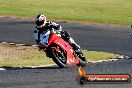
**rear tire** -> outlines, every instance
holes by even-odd
[[[82,54],[84,53],[77,54],[78,58],[79,56],[80,61],[79,65],[78,63],[77,66],[81,66],[82,67],[86,66],[87,62],[87,61],[84,55]]]

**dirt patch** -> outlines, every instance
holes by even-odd
[[[53,60],[50,58],[46,57],[45,53],[42,51],[40,52],[37,47],[29,46],[23,46],[17,45],[15,44],[11,45],[7,43],[0,43],[0,67],[7,67],[7,66],[11,67],[9,66],[14,67],[29,66],[36,66],[50,64],[54,64]],[[83,52],[88,61],[94,61],[103,60],[107,60],[112,59],[116,57],[115,54],[104,52],[91,51],[83,50]]]
[[[20,59],[26,59],[26,58],[29,58],[29,56],[32,56],[32,54],[33,52],[31,52],[31,47],[19,46],[19,47],[18,46],[14,46],[14,45],[8,45],[8,44],[0,44],[0,60],[8,60],[9,59],[11,60],[11,59],[16,59],[16,60],[19,59],[20,60]],[[27,53],[27,52],[29,52]],[[30,53],[28,54],[28,53]]]

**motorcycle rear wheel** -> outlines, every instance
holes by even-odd
[[[76,65],[78,66],[81,66],[82,67],[86,66],[87,62],[86,58],[83,56],[83,57],[79,55],[78,56],[80,59],[80,63]],[[83,55],[82,53],[81,55]]]

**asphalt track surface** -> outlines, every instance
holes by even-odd
[[[3,71],[0,71],[0,88],[107,88],[132,88],[132,83],[126,84],[91,84],[79,85],[76,81],[76,77],[77,73],[76,71],[76,67],[66,68],[61,69],[55,66],[51,66],[53,67],[34,68],[36,69],[22,68],[24,69],[18,68],[9,68]],[[130,28],[126,26],[120,26],[100,25],[87,25],[75,23],[68,23],[62,22],[59,24],[61,24],[64,30],[68,31],[78,44],[84,49],[99,51],[104,51],[121,54],[126,55],[130,57],[132,57],[131,48],[132,50],[132,40],[129,35]],[[34,23],[32,20],[14,19],[1,17],[0,20],[0,42],[7,42],[22,43],[31,45],[35,43],[33,39],[33,35]],[[96,63],[94,64],[89,63],[85,68],[88,74],[128,74],[132,75],[132,59],[130,58],[131,59],[127,59],[109,62]]]

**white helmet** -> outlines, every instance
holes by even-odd
[[[36,25],[39,26],[47,24],[46,23],[46,16],[42,14],[38,14],[36,18]]]

